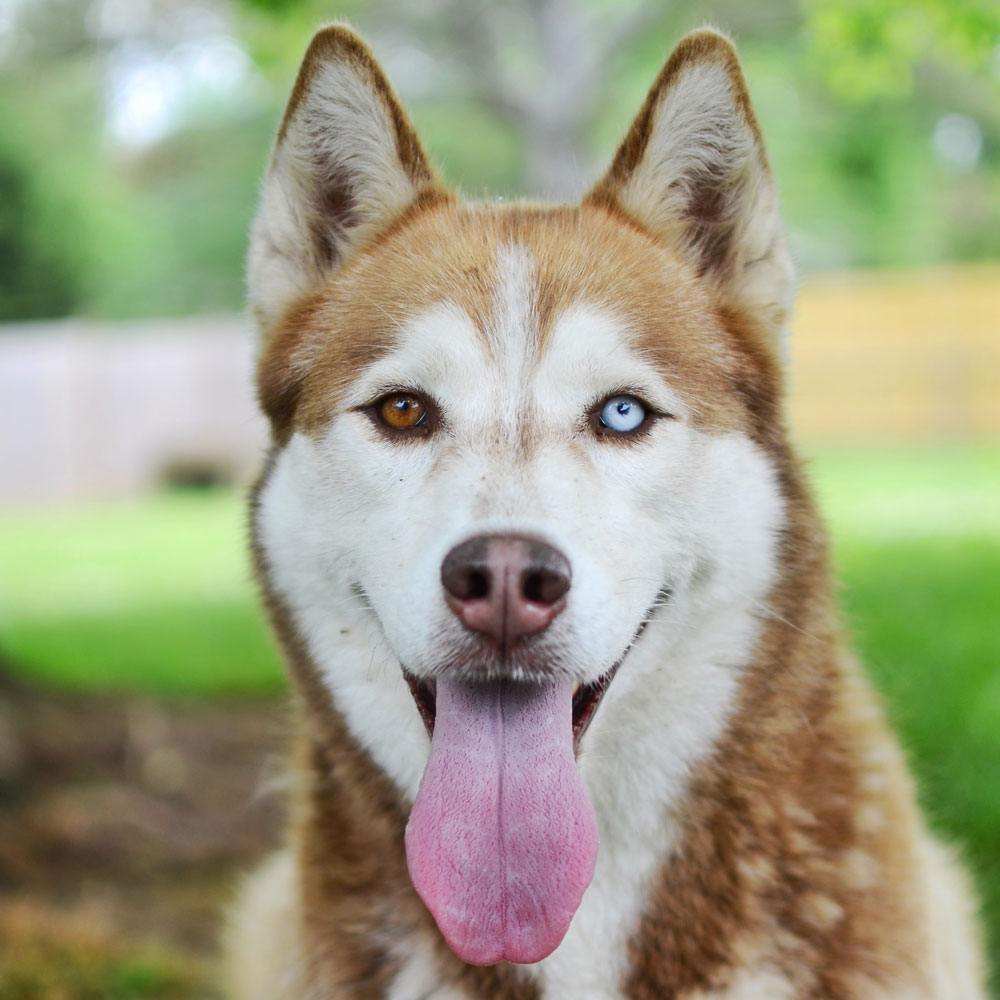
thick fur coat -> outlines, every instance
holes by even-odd
[[[578,206],[464,203],[443,187],[370,51],[347,27],[330,26],[312,40],[280,128],[249,255],[250,303],[260,329],[259,398],[273,428],[273,449],[251,500],[256,575],[293,682],[297,720],[289,844],[249,882],[232,922],[229,980],[238,1000],[974,1000],[984,997],[973,908],[959,868],[924,828],[902,758],[873,694],[840,639],[822,526],[783,427],[782,343],[794,285],[769,165],[733,47],[709,30],[684,38],[663,69],[605,176]],[[535,575],[502,606],[492,604],[491,573],[507,572],[521,558]],[[452,569],[475,540],[479,559],[457,584]],[[489,728],[471,703],[480,696],[501,709]],[[485,783],[484,804],[464,801]]]

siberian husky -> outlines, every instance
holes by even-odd
[[[969,1000],[984,997],[973,908],[960,870],[924,829],[899,750],[838,632],[822,527],[783,428],[781,353],[794,282],[762,139],[732,45],[711,30],[688,35],[671,55],[603,178],[577,206],[463,202],[443,187],[378,65],[351,29],[332,25],[310,44],[278,134],[249,253],[250,304],[260,330],[259,399],[273,427],[273,447],[251,503],[256,570],[296,693],[297,735],[289,844],[249,882],[231,925],[231,995],[262,1000],[625,1000]]]

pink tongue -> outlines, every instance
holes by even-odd
[[[502,960],[518,963],[538,962],[559,945],[592,877],[597,851],[596,817],[574,761],[572,730],[572,686],[566,683],[535,685],[495,682],[472,684],[441,678],[437,682],[435,723],[429,759],[406,829],[407,860],[412,881],[452,950],[467,963],[486,966]]]

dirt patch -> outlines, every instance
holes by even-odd
[[[245,700],[202,703],[56,693],[25,684],[0,667],[0,998],[169,997],[205,996],[222,915],[240,875],[279,840],[282,809],[281,781],[286,709],[277,701]]]

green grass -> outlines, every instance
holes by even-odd
[[[178,492],[139,502],[49,511],[3,514],[0,525],[0,652],[40,680],[76,689],[131,690],[184,695],[273,692],[281,686],[279,663],[256,603],[245,548],[242,502],[235,494]]]
[[[825,455],[809,466],[831,528],[842,602],[853,643],[882,692],[920,782],[924,803],[937,828],[958,841],[978,876],[995,954],[1000,951],[1000,449]],[[255,601],[245,554],[242,500],[231,493],[172,494],[132,504],[0,515],[0,651],[35,677],[65,687],[203,696],[228,692],[267,693],[281,689],[280,669]]]

